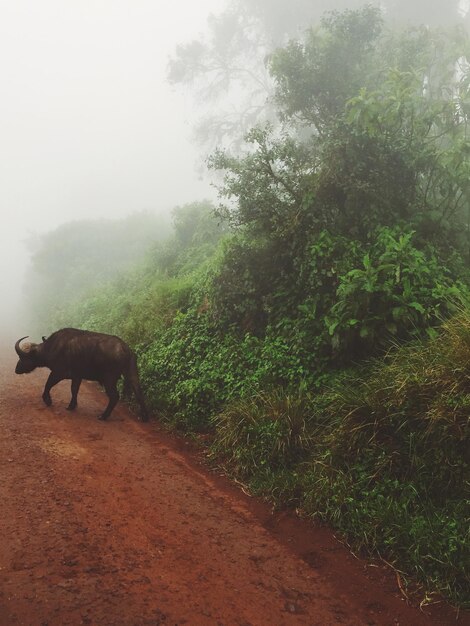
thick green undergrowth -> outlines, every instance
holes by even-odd
[[[384,558],[428,588],[439,591],[457,604],[469,606],[470,570],[470,383],[468,365],[470,357],[470,311],[465,311],[447,323],[436,338],[396,349],[383,360],[375,361],[352,373],[337,377],[328,390],[312,395],[301,393],[294,395],[277,391],[234,403],[213,419],[216,427],[213,455],[222,458],[226,468],[254,490],[280,505],[293,505],[339,529],[355,549]]]

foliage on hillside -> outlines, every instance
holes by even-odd
[[[166,223],[151,217],[142,221],[142,231],[136,240],[127,242],[128,221],[102,221],[108,227],[110,256],[92,273],[97,256],[85,253],[93,241],[84,241],[82,230],[77,240],[84,243],[83,259],[77,242],[76,254],[68,250],[67,241],[63,242],[58,230],[43,239],[33,260],[32,271],[36,276],[37,296],[29,293],[33,306],[36,300],[47,310],[47,323],[55,328],[67,325],[86,325],[93,330],[105,329],[122,336],[133,345],[141,343],[172,323],[175,312],[188,309],[190,296],[198,275],[202,273],[218,242],[224,236],[225,228],[222,222],[213,218],[214,208],[210,202],[202,201],[174,208],[171,236],[165,235],[171,231]],[[53,298],[49,298],[50,277],[41,271],[41,258],[46,258],[54,269],[53,278],[59,286],[53,291]],[[80,282],[81,274],[75,275],[76,270],[83,263],[86,283]],[[98,224],[91,221],[86,227],[92,229]],[[105,251],[101,250],[95,254],[101,258]],[[71,296],[63,291],[74,288]],[[54,244],[60,238],[60,247]]]
[[[142,250],[146,250],[154,241],[162,241],[167,238],[170,231],[169,220],[149,212],[140,212],[121,219],[84,220],[63,224],[51,232],[31,237],[29,244],[32,254],[32,262],[26,279],[25,298],[32,329],[43,335],[52,331],[61,312],[82,301],[92,290],[100,288],[142,261]]]
[[[470,358],[470,312],[466,310],[448,322],[434,339],[405,346],[389,354],[385,360],[376,361],[355,372],[337,378],[320,394],[274,392],[232,402],[214,418],[216,434],[213,449],[215,455],[223,458],[227,469],[249,484],[254,491],[268,496],[276,503],[289,503],[339,528],[354,546],[393,562],[397,567],[447,594],[457,602],[469,604],[470,572],[470,419],[470,391],[468,369]]]
[[[101,287],[142,260],[142,252],[157,240],[163,240],[168,236],[170,228],[168,220],[151,213],[140,212],[121,219],[84,220],[63,224],[51,232],[30,238],[29,246],[32,252],[32,263],[26,280],[27,286],[26,296],[32,325],[41,334],[47,334],[54,329],[50,314],[58,315],[61,310],[68,309],[77,304],[91,291]]]

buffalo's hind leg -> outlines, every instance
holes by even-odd
[[[106,420],[110,415],[117,403],[119,399],[119,393],[117,389],[116,380],[114,379],[112,380],[103,382],[105,391],[109,399],[109,402],[105,410],[102,415],[100,415],[98,419],[102,420]]]
[[[52,401],[50,391],[52,388],[54,386],[63,379],[58,373],[51,372],[46,382],[42,396],[44,403],[48,406],[52,406]]]
[[[81,378],[74,378],[72,379],[71,388],[71,400],[67,408],[67,410],[72,411],[76,409],[77,405],[77,398],[80,387],[82,380]]]
[[[137,366],[137,360],[135,354],[132,354],[127,375],[124,379],[127,387],[131,387],[138,402],[140,407],[140,418],[142,422],[147,422],[149,418],[144,396],[140,384]]]

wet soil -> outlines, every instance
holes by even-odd
[[[163,432],[156,421],[143,425],[121,402],[107,423],[96,420],[107,399],[95,385],[83,384],[75,413],[66,412],[70,385],[65,381],[52,390],[53,407],[42,405],[41,392],[48,372],[40,370],[26,376],[14,375],[14,356],[0,365],[0,626],[71,626],[83,624],[104,626],[199,626],[324,626],[340,624],[351,626],[412,626],[456,624],[456,613],[443,604],[422,610],[409,604],[400,591],[395,575],[388,568],[356,559],[326,528],[317,528],[289,512],[273,513],[267,505],[245,495],[241,490],[206,467],[197,453],[182,441]],[[469,624],[468,615],[460,614],[457,624]]]

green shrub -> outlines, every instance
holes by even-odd
[[[176,315],[171,326],[155,337],[142,353],[141,360],[142,379],[157,408],[167,413],[173,421],[188,429],[208,429],[210,416],[219,411],[224,403],[245,393],[247,388],[256,388],[258,383],[256,372],[259,353],[259,340],[247,334],[242,341],[236,334],[228,333],[224,334],[218,333],[211,323],[209,315],[205,312],[199,313],[195,308],[185,313],[180,312]]]
[[[336,293],[336,300],[326,318],[335,353],[343,357],[364,357],[388,346],[392,340],[401,341],[431,332],[468,297],[468,288],[461,282],[456,282],[452,273],[438,261],[435,253],[431,249],[419,250],[413,242],[413,232],[397,229],[383,228],[378,230],[377,237],[370,249],[362,258],[362,267],[351,268],[340,277]]]

